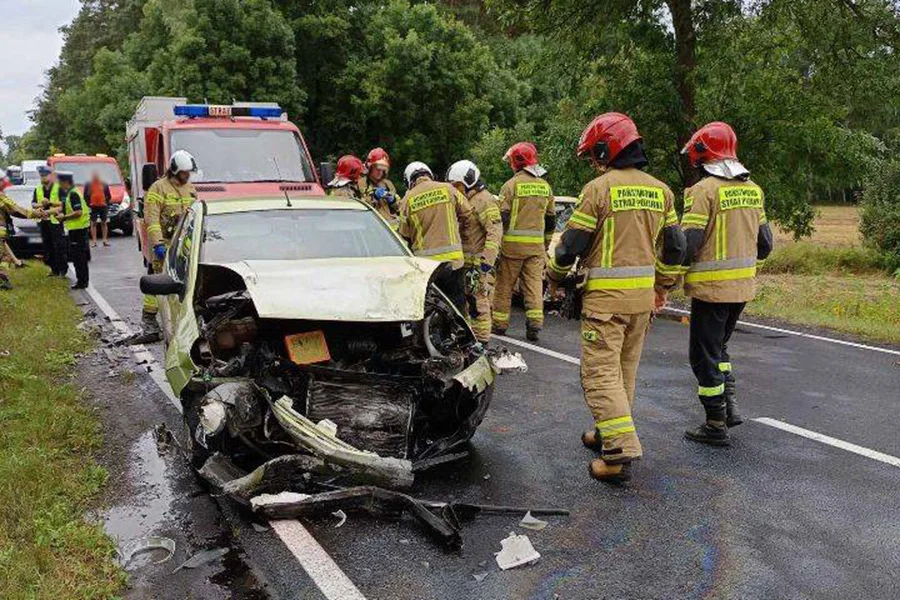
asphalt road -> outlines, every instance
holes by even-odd
[[[411,521],[389,522],[353,514],[340,529],[333,519],[309,521],[305,526],[367,599],[394,599],[807,598],[899,598],[900,587],[900,468],[754,421],[733,430],[734,445],[722,450],[684,442],[682,432],[702,417],[687,359],[687,327],[674,321],[657,320],[648,338],[639,375],[635,419],[645,452],[630,486],[619,490],[589,479],[586,466],[593,455],[578,442],[581,430],[590,425],[576,365],[517,346],[529,365],[528,373],[503,375],[498,381],[493,405],[473,442],[469,459],[420,475],[413,494],[424,498],[571,509],[570,518],[553,517],[542,532],[518,528],[516,517],[482,516],[464,525],[462,552],[439,550]],[[739,327],[730,347],[745,417],[768,417],[894,456],[900,456],[897,412],[900,407],[900,360],[898,356]],[[254,532],[246,518],[221,501],[219,517],[237,532],[233,542],[269,596],[279,598],[324,598],[272,531]],[[140,260],[132,239],[119,238],[111,248],[95,249],[91,269],[92,284],[124,319],[138,324]],[[531,566],[501,572],[493,561],[502,539],[512,532],[527,533],[542,558]],[[549,317],[540,345],[575,358],[579,355],[578,322]],[[522,315],[515,315],[509,336],[524,339]],[[164,408],[167,422],[178,423],[174,409]],[[191,514],[177,521],[191,524]],[[166,403],[160,393],[152,401]]]

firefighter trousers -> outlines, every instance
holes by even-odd
[[[724,405],[725,383],[734,381],[731,362],[727,349],[727,345],[746,303],[712,303],[692,298],[690,322],[689,356],[692,370],[698,382],[698,394],[704,407],[718,408]]]
[[[524,258],[512,258],[501,255],[498,266],[494,299],[493,304],[493,325],[499,329],[505,329],[509,326],[511,304],[513,288],[518,280],[523,295],[526,314],[526,320],[529,327],[533,329],[540,329],[543,324],[543,275],[545,263],[545,256],[541,254]]]
[[[469,321],[478,341],[484,343],[489,343],[492,324],[492,305],[495,283],[495,277],[493,272],[478,272],[475,267],[477,275],[473,277],[467,277],[467,300]]]
[[[157,315],[159,308],[159,302],[156,296],[143,294],[142,313]],[[162,272],[164,263],[160,260],[154,258],[148,270],[148,274],[157,274]],[[168,248],[168,243],[166,245]]]
[[[650,311],[636,314],[605,314],[591,313],[582,315],[582,338],[581,379],[586,402],[594,419],[596,429],[602,440],[602,457],[607,463],[626,462],[642,456],[642,449],[632,417],[637,372],[645,337],[650,323]]]

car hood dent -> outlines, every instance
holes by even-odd
[[[240,275],[244,281],[260,318],[301,319],[310,320],[376,322],[423,320],[425,296],[431,276],[440,263],[427,259],[411,257],[379,257],[338,259],[247,261],[222,265]]]

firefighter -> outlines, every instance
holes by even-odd
[[[61,206],[58,183],[52,181],[49,167],[38,168],[41,175],[41,184],[35,188],[32,206],[42,208],[48,216],[41,224],[41,233],[45,251],[49,256],[51,276],[64,277],[68,270],[68,241],[66,237],[64,227],[58,220],[56,216],[57,211]],[[45,224],[49,242],[44,238]]]
[[[59,206],[59,193],[58,184],[53,181],[51,169],[45,165],[41,165],[37,168],[40,178],[40,183],[34,190],[31,204],[33,209],[49,209],[51,204]],[[53,238],[51,231],[51,216],[41,218],[39,224],[45,264],[51,269],[50,275],[56,275],[59,270],[54,249]],[[46,200],[48,206],[44,206]]]
[[[543,324],[543,276],[547,250],[555,229],[555,202],[550,185],[543,178],[547,171],[538,163],[537,151],[533,143],[521,142],[512,146],[504,156],[514,173],[513,177],[504,184],[500,191],[500,208],[504,229],[501,246],[493,308],[493,331],[497,334],[504,334],[509,324],[512,293],[516,282],[520,283],[526,311],[526,338],[536,343]]]
[[[59,187],[59,196],[62,206],[56,208],[57,219],[65,228],[68,238],[68,243],[70,250],[70,257],[76,273],[76,282],[71,289],[84,289],[88,287],[89,281],[88,252],[90,217],[90,208],[79,190],[74,184],[74,173],[57,170],[56,177]]]
[[[378,211],[392,226],[396,227],[398,209],[397,202],[397,192],[395,186],[387,177],[390,167],[390,159],[388,153],[380,147],[372,150],[368,153],[365,165],[364,177],[360,178],[358,186],[364,200]]]
[[[600,457],[589,464],[591,477],[611,483],[621,483],[629,480],[631,462],[642,457],[642,449],[632,417],[636,377],[645,336],[658,301],[677,282],[685,249],[685,242],[674,207],[674,195],[665,184],[643,171],[648,164],[640,134],[630,117],[617,113],[605,113],[595,118],[582,133],[577,150],[579,157],[587,156],[600,175],[587,184],[548,265],[549,291],[553,295],[576,261],[580,259],[578,270],[584,277],[581,335],[582,339],[581,379],[586,401],[596,426],[582,435],[584,445],[600,452]]]
[[[412,162],[405,169],[404,176],[408,190],[401,203],[399,218],[399,234],[406,239],[415,255],[449,263],[448,267],[439,268],[435,276],[435,283],[462,314],[466,314],[464,253],[463,243],[469,244],[468,235],[472,228],[473,212],[469,201],[450,184],[434,181],[433,173],[427,165],[421,162]]]
[[[729,445],[728,428],[742,423],[735,395],[735,381],[727,344],[744,307],[755,296],[757,266],[767,258],[773,247],[773,235],[766,219],[763,190],[750,180],[748,171],[737,159],[737,136],[727,123],[713,122],[704,126],[694,134],[682,151],[702,174],[704,178],[685,191],[685,204],[682,225],[687,240],[685,292],[691,299],[690,336],[689,354],[692,370],[698,381],[698,393],[706,415],[705,423],[685,433],[688,439],[712,445]]]
[[[363,199],[357,184],[362,173],[363,167],[362,161],[354,155],[344,155],[338,161],[335,176],[328,184],[328,195],[338,197],[345,197],[357,199]]]
[[[152,250],[151,273],[162,273],[163,264],[169,244],[182,215],[196,199],[196,191],[190,180],[191,174],[197,171],[197,165],[193,156],[185,150],[178,150],[171,155],[169,167],[165,176],[155,181],[146,192],[144,206],[144,222],[146,223],[149,243]],[[158,310],[158,299],[154,296],[144,294],[143,301],[141,331],[127,340],[131,344],[158,342],[162,334],[156,317]]]
[[[486,344],[490,341],[493,291],[495,281],[494,272],[503,230],[499,206],[496,199],[487,189],[485,184],[480,178],[480,171],[474,163],[468,160],[462,160],[453,164],[448,171],[447,179],[458,191],[466,196],[474,212],[475,219],[470,220],[474,226],[463,248],[467,273],[466,279],[467,313],[478,341]]]
[[[43,210],[38,208],[29,209],[21,207],[17,204],[4,193],[6,188],[12,185],[10,179],[5,176],[0,176],[0,224],[4,224],[0,228],[0,258],[8,247],[6,242],[7,232],[5,225],[8,217],[12,216],[16,216],[24,218],[42,218],[46,216]],[[0,289],[11,289],[8,276],[0,269]]]

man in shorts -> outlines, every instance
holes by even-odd
[[[110,187],[102,181],[98,172],[94,172],[90,181],[85,184],[84,191],[84,197],[90,208],[90,227],[91,247],[97,247],[97,225],[99,224],[102,230],[102,241],[104,246],[110,246],[108,239],[108,218],[109,206],[111,199]]]

